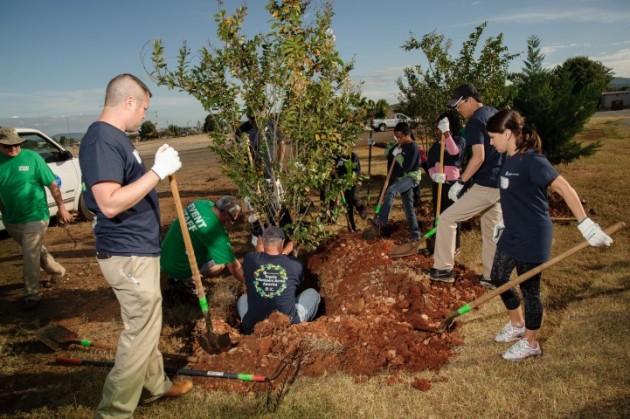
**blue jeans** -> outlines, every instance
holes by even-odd
[[[389,214],[393,206],[394,200],[399,193],[401,196],[402,202],[411,235],[414,239],[420,239],[422,235],[415,213],[413,203],[413,190],[419,183],[408,177],[403,177],[398,179],[395,183],[388,187],[385,196],[383,204],[378,215],[378,219],[382,225],[387,225]]]
[[[297,295],[295,306],[297,310],[300,322],[307,322],[313,320],[317,312],[320,301],[320,295],[314,288],[309,288]],[[247,294],[243,294],[237,301],[237,311],[241,319],[243,319],[248,310]]]

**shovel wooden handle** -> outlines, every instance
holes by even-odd
[[[170,185],[174,200],[177,215],[181,229],[186,251],[188,257],[192,275],[202,311],[206,314],[209,309],[206,297],[193,248],[192,243],[185,218],[175,175],[170,175],[169,178]],[[211,323],[206,326],[211,329]]]
[[[91,348],[107,350],[112,351],[116,351],[117,347],[114,345],[103,343],[97,341],[93,341],[86,339],[81,340],[77,340],[69,343],[80,345],[85,348]],[[189,356],[184,354],[170,353],[161,351],[162,356],[167,358],[174,359],[184,360],[188,362],[194,363],[198,363],[198,358],[193,356]]]
[[[529,279],[551,266],[589,246],[588,242],[585,240],[579,244],[559,255],[519,276],[489,292],[485,293],[480,297],[461,307],[453,313],[449,318],[453,318],[465,313],[498,295]],[[603,231],[609,236],[624,228],[626,224],[623,222],[618,222]]]
[[[440,152],[439,165],[440,163],[439,173],[442,174],[444,173],[444,155],[445,143],[446,135],[443,134],[441,139],[440,148]],[[439,182],[438,186],[437,197],[436,210],[436,214],[435,216],[436,222],[441,212],[441,208],[442,192],[443,184]]]
[[[381,192],[379,198],[376,208],[375,212],[377,215],[380,211],[382,203],[384,199],[385,193],[388,186],[389,181],[393,172],[394,167],[396,163],[395,157],[389,169]]]

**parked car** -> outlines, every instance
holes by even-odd
[[[400,122],[407,122],[411,124],[418,122],[402,113],[394,113],[393,118],[377,119],[372,119],[370,123],[373,130],[383,132],[389,128],[393,128]]]
[[[94,215],[87,207],[82,197],[81,178],[81,174],[78,158],[75,158],[70,151],[66,150],[54,140],[39,130],[27,128],[16,128],[18,135],[25,140],[22,144],[22,149],[29,149],[37,152],[46,162],[56,176],[56,182],[60,190],[66,209],[71,212],[76,212],[81,219],[88,220],[92,220]],[[45,188],[51,218],[57,214],[58,208],[48,189],[49,188]],[[0,212],[0,231],[5,230],[2,220],[2,215]]]

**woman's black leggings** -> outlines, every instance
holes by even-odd
[[[523,301],[525,317],[525,325],[528,330],[538,330],[541,326],[543,314],[543,307],[540,293],[541,273],[539,273],[520,284],[520,290],[523,297]],[[527,263],[518,261],[502,252],[497,248],[493,262],[491,273],[492,283],[498,287],[508,282],[513,269],[516,268],[517,274],[520,275],[540,265],[540,263]],[[509,310],[517,309],[520,305],[520,301],[519,294],[516,288],[512,288],[500,295],[505,307]]]

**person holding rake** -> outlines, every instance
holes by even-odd
[[[525,126],[525,120],[518,111],[507,109],[498,112],[488,120],[487,129],[491,142],[498,152],[506,152],[506,160],[499,174],[500,199],[504,224],[498,224],[493,235],[497,245],[491,272],[491,283],[497,287],[507,283],[514,268],[520,275],[540,265],[549,259],[553,233],[553,228],[548,209],[547,188],[560,194],[578,221],[578,229],[591,246],[610,246],[612,239],[595,223],[587,217],[578,195],[568,182],[563,178],[542,153],[542,143],[538,134]],[[515,287],[500,295],[507,310],[510,321],[495,337],[496,342],[518,341],[501,355],[505,360],[515,361],[541,355],[542,351],[537,338],[543,315],[543,308],[540,294],[541,272],[520,284],[524,313],[521,307],[521,301]]]

